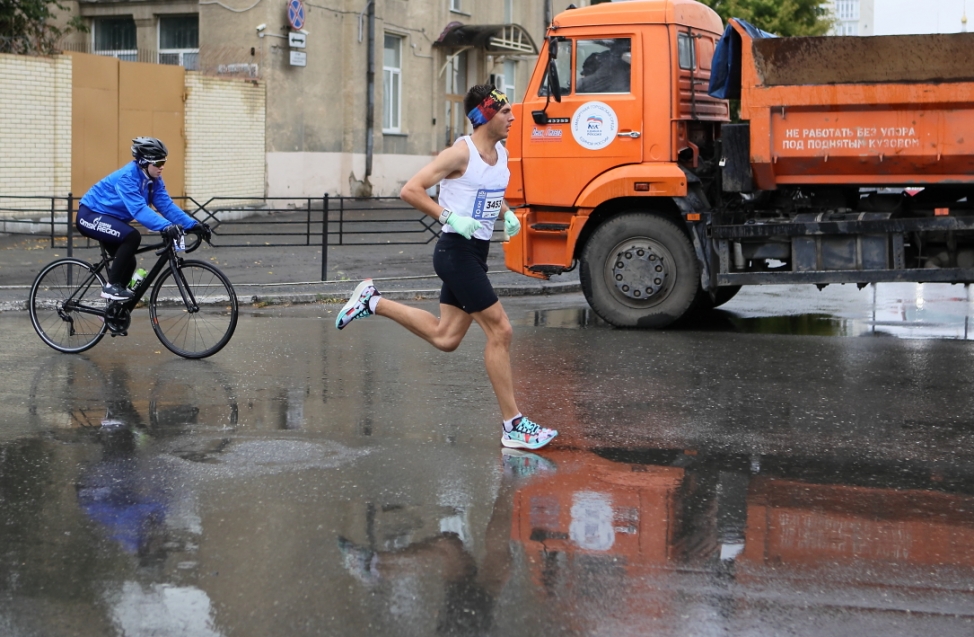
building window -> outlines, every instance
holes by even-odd
[[[454,12],[462,12],[462,0],[450,0],[450,10]]]
[[[508,96],[509,100],[513,103],[518,101],[516,89],[516,82],[517,62],[513,60],[504,60],[504,74],[500,80],[500,89]]]
[[[836,17],[841,21],[847,21],[851,20],[858,21],[860,17],[859,15],[860,5],[859,0],[836,0]]]
[[[445,73],[445,136],[444,141],[445,147],[449,147],[457,138],[465,133],[467,124],[466,114],[463,107],[463,99],[467,89],[467,67],[468,61],[467,50],[451,55],[447,58]]]
[[[513,0],[504,0],[504,24],[510,24],[514,22],[513,15]]]
[[[198,70],[199,44],[199,23],[198,14],[189,16],[170,16],[159,18],[159,64],[181,65],[188,70]]]
[[[463,96],[467,90],[467,81],[466,77],[467,63],[467,51],[461,51],[461,52],[450,56],[446,63],[445,76],[446,81],[445,92],[451,94]]]
[[[93,49],[96,54],[112,56],[125,61],[137,61],[138,56],[137,49],[136,26],[134,20],[130,15],[125,17],[99,18],[94,20],[92,32]]]
[[[402,44],[403,38],[395,35],[385,34],[384,41],[383,75],[384,89],[383,132],[400,132],[401,128]]]

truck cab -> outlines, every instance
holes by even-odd
[[[514,106],[517,119],[509,137],[511,180],[506,197],[520,218],[524,232],[505,246],[507,267],[529,276],[544,277],[570,270],[593,231],[609,218],[651,208],[682,233],[686,216],[674,199],[684,200],[697,184],[692,172],[710,152],[721,122],[729,121],[728,102],[709,97],[710,62],[723,25],[712,9],[691,0],[647,0],[638,2],[610,3],[570,10],[554,18],[540,58],[550,63],[538,63],[522,103]],[[642,289],[620,286],[607,292],[640,310],[652,296],[671,293],[675,282],[664,277],[660,285]],[[668,264],[648,261],[651,251],[664,258],[665,246],[646,245],[641,258],[635,254],[632,268],[667,271]],[[552,87],[549,75],[557,75],[558,88]]]
[[[571,9],[554,18],[508,142],[512,176],[506,196],[524,230],[504,246],[508,268],[541,279],[577,267],[588,304],[609,324],[627,327],[666,327],[692,311],[715,307],[730,299],[743,285],[853,283],[859,286],[886,281],[974,283],[974,33],[868,37],[775,37],[735,18],[725,28],[716,13],[696,0],[644,0]],[[739,97],[741,121],[731,123],[728,100]]]

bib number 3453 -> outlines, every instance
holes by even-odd
[[[488,190],[482,189],[477,192],[472,218],[479,220],[493,220],[498,218],[503,200],[505,190]]]

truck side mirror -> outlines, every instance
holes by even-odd
[[[555,58],[549,59],[548,78],[548,84],[549,94],[553,95],[556,102],[561,102],[561,90]]]

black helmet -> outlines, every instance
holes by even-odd
[[[164,143],[156,138],[148,137],[138,137],[133,140],[133,144],[131,148],[132,155],[136,160],[153,161],[165,160],[168,154],[168,150]]]

